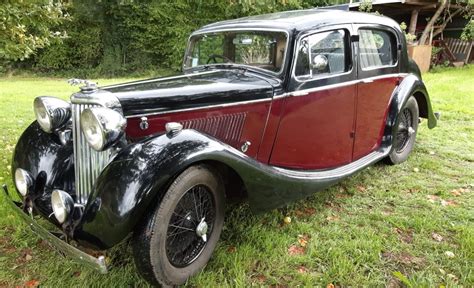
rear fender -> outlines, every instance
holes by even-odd
[[[420,117],[427,118],[428,126],[429,130],[437,126],[437,120],[432,109],[431,102],[426,87],[419,77],[413,74],[410,74],[404,78],[394,91],[391,100],[386,122],[383,139],[382,140],[382,146],[385,147],[391,146],[393,139],[392,135],[393,135],[398,115],[412,94],[416,99],[419,107]]]

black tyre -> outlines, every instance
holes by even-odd
[[[183,172],[173,181],[161,202],[149,216],[145,223],[135,231],[132,244],[135,263],[141,275],[152,284],[157,285],[170,286],[184,284],[187,279],[201,270],[207,263],[210,258],[220,236],[224,220],[224,186],[220,177],[208,165],[191,166]]]
[[[397,118],[395,131],[393,137],[393,146],[391,151],[387,157],[386,160],[387,163],[392,165],[401,163],[406,161],[414,147],[417,131],[418,126],[419,114],[418,105],[415,97],[411,96],[407,101],[401,110]]]

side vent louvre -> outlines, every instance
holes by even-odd
[[[203,118],[193,119],[180,122],[182,123],[184,129],[193,129],[205,133],[214,137],[232,146],[236,147],[239,145],[243,127],[245,122],[246,117],[246,113],[236,113],[227,115]]]

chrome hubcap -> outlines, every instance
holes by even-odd
[[[197,233],[198,237],[201,237],[204,242],[207,242],[207,237],[208,225],[205,221],[205,218],[202,218],[200,222],[196,228],[196,235]]]

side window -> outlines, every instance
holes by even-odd
[[[359,29],[359,46],[360,64],[362,69],[375,68],[395,65],[397,61],[396,46],[396,41],[395,36],[391,33],[383,30],[369,29]]]
[[[298,80],[305,80],[322,77],[334,74],[337,74],[349,71],[350,67],[349,62],[350,57],[348,55],[350,51],[347,31],[341,29],[337,30],[319,33],[314,34],[301,39],[297,56],[295,68],[295,75]]]

